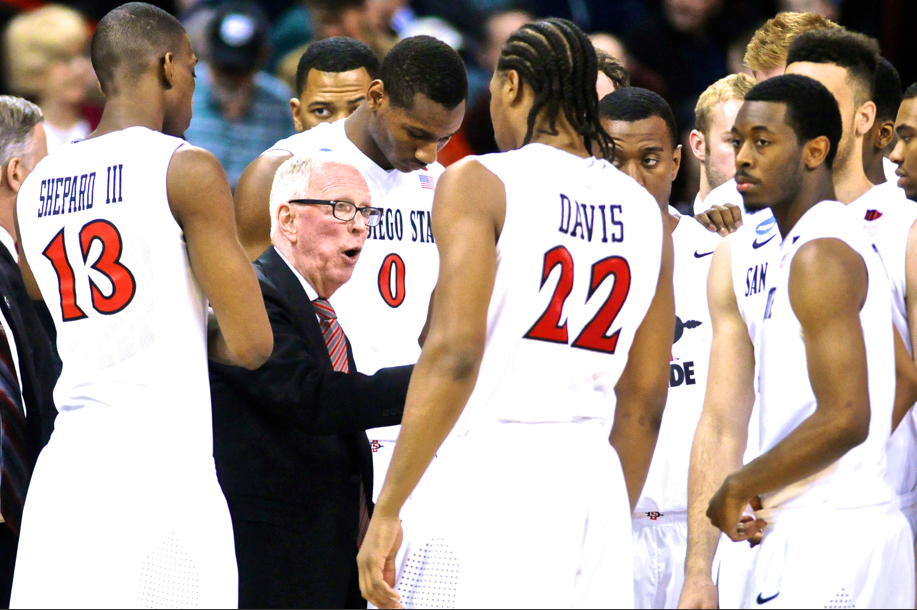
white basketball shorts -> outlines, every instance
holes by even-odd
[[[54,436],[37,461],[25,507],[12,593],[12,608],[91,607],[95,608],[166,607],[236,608],[238,603],[238,581],[232,525],[226,502],[218,483],[212,459],[167,466],[164,450],[144,457],[95,448],[62,441]]]
[[[662,512],[647,513],[634,513],[633,529],[635,560],[634,573],[635,609],[676,608],[684,583],[684,572],[687,547],[687,516],[685,512],[668,513]]]
[[[720,539],[714,559],[712,570],[713,580],[717,587],[720,608],[736,608],[740,607],[747,584],[751,576],[755,556],[760,545],[752,548],[747,542],[734,542],[723,533]]]
[[[769,521],[765,536],[755,559],[752,576],[745,591],[742,607],[769,610],[780,608],[913,608],[915,592],[914,544],[909,525],[895,503],[883,506],[840,510],[809,507],[789,509],[762,517]]]
[[[513,423],[495,424],[448,439],[434,469],[428,472],[402,513],[405,534],[396,583],[405,607],[514,608],[539,607],[574,608],[633,608],[633,552],[630,513],[621,465],[601,423],[588,421],[579,423],[527,424]]]

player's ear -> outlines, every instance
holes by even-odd
[[[504,103],[507,105],[515,105],[522,99],[522,82],[518,72],[514,69],[510,69],[500,74],[502,80],[501,85],[501,92],[503,96]]]
[[[295,129],[297,132],[301,132],[305,130],[300,118],[301,103],[299,99],[295,98],[291,98],[289,101]]]
[[[699,130],[695,129],[689,133],[689,143],[692,153],[697,160],[703,162],[705,159],[705,139],[703,134]]]
[[[675,147],[673,154],[673,165],[672,180],[675,180],[679,172],[682,159],[682,150],[683,148],[681,144],[680,144]]]
[[[377,79],[371,82],[367,91],[366,100],[369,112],[376,112],[381,107],[383,99],[385,95],[385,89],[384,84],[381,80]]]
[[[855,115],[854,123],[857,135],[863,135],[867,134],[874,124],[876,119],[876,108],[875,103],[871,101],[867,101],[858,108]]]
[[[168,51],[161,60],[160,64],[161,68],[161,78],[166,89],[171,89],[174,85],[174,54]]]
[[[804,147],[803,154],[804,161],[808,169],[814,169],[825,162],[830,151],[831,145],[830,140],[825,136],[819,136],[807,142]]]
[[[879,131],[875,144],[878,149],[883,150],[887,148],[894,138],[895,133],[894,129],[895,125],[894,121],[887,120],[883,122]]]

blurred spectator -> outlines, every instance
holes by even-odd
[[[744,73],[750,76],[754,76],[752,70],[745,64],[744,59],[747,49],[755,33],[756,29],[749,29],[734,39],[729,46],[727,50],[727,59],[728,71],[732,74]]]
[[[371,81],[377,77],[380,62],[370,48],[364,43],[345,37],[336,37],[312,43],[299,61],[294,88],[297,96],[290,100],[296,132],[306,131],[324,122],[332,122],[349,117],[366,98],[366,93]]]
[[[630,86],[630,77],[628,71],[616,57],[602,49],[597,47],[596,52],[598,62],[597,93],[600,100],[606,95],[618,89],[625,88]]]
[[[502,48],[511,35],[522,26],[533,20],[533,16],[525,11],[512,9],[492,12],[485,18],[483,26],[483,33],[476,56],[477,64],[489,75],[493,74],[499,60]]]
[[[346,36],[368,44],[381,60],[397,40],[390,30],[383,30],[378,25],[379,12],[371,9],[370,2],[376,0],[301,0],[300,4],[295,6],[282,16],[274,26],[271,38],[275,48],[275,64],[285,59],[291,52],[296,51],[298,56],[304,50],[303,46],[314,40],[319,40],[339,36]]]
[[[7,80],[11,91],[35,102],[42,110],[49,151],[69,141],[86,137],[101,116],[88,107],[91,91],[99,88],[89,58],[89,26],[78,12],[64,6],[50,5],[18,16],[9,23],[4,35],[4,50]]]
[[[759,82],[784,73],[788,51],[791,43],[796,36],[805,31],[838,27],[836,23],[813,13],[783,12],[769,20],[756,31],[747,47],[744,59],[745,65],[753,71],[755,78]]]
[[[626,48],[621,40],[617,36],[602,32],[598,32],[589,35],[590,40],[597,51],[601,51],[616,60],[622,67],[627,68],[629,59]]]
[[[208,54],[206,62],[198,68],[198,83],[194,96],[194,115],[185,137],[191,143],[211,151],[221,162],[233,187],[248,163],[277,141],[290,135],[295,130],[289,111],[290,91],[281,81],[259,70],[269,54],[267,39],[269,24],[257,5],[250,2],[232,2],[219,7],[208,28]]]
[[[690,125],[693,118],[693,109],[697,96],[704,91],[709,84],[727,75],[725,43],[713,35],[712,22],[722,8],[724,0],[663,0],[660,8],[639,27],[629,33],[625,41],[628,49],[638,63],[661,77],[665,88],[660,92],[672,106],[679,124]],[[642,84],[635,78],[635,84]]]
[[[803,13],[813,13],[825,18],[835,21],[839,18],[840,14],[839,5],[841,0],[780,0],[779,6],[781,11]]]

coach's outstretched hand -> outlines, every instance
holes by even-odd
[[[377,513],[373,517],[357,558],[359,574],[359,583],[363,597],[379,609],[395,609],[404,607],[400,604],[400,596],[394,588],[396,571],[395,560],[403,539],[403,531],[399,517],[387,518]]]

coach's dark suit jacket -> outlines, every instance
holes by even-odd
[[[22,381],[22,392],[25,403],[30,444],[30,456],[33,465],[40,451],[47,443],[52,432],[57,412],[53,402],[53,390],[60,373],[60,362],[26,290],[18,264],[6,247],[0,244],[0,310],[7,321],[15,340],[19,365],[19,375]],[[17,541],[5,525],[0,525],[0,607],[8,607],[10,589]]]
[[[372,456],[365,429],[400,423],[412,367],[385,369],[372,376],[334,371],[313,306],[296,276],[272,246],[254,263],[275,339],[271,358],[256,371],[210,363],[214,432],[214,450],[219,478],[233,518],[240,583],[240,607],[365,607],[357,585],[355,561],[359,518],[359,484],[361,479],[369,497],[373,488]],[[350,371],[356,371],[349,343]]]

